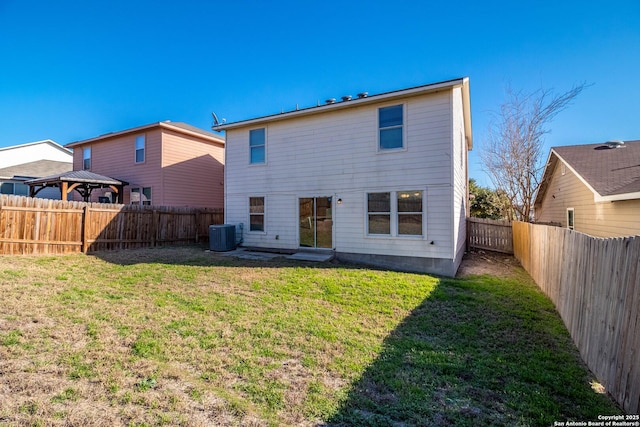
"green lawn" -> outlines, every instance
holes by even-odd
[[[617,414],[621,412],[604,393],[600,395],[553,307],[520,268],[507,278],[480,276],[463,279],[443,279],[426,275],[381,271],[338,264],[305,264],[278,259],[267,262],[240,261],[188,247],[49,257],[0,257],[0,425],[126,425],[211,425],[550,426],[554,421],[595,420],[599,414]]]

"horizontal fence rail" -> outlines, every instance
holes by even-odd
[[[552,300],[569,331],[586,364],[627,413],[636,415],[640,409],[640,236],[621,238],[600,239],[563,228],[518,222],[513,222],[515,256],[547,296]]]
[[[209,225],[222,224],[224,220],[224,209],[123,205],[52,200],[14,196],[0,195],[0,254],[51,254],[134,248],[164,245],[195,243],[208,240]]]
[[[473,248],[482,249],[511,254],[514,254],[513,245],[513,239],[511,222],[507,221],[495,220],[469,217],[467,220],[467,231],[468,245],[469,249]]]

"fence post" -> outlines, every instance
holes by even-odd
[[[157,242],[157,237],[159,217],[158,211],[154,209],[152,213],[151,235],[152,240],[151,243],[151,247],[155,247]]]
[[[200,218],[200,214],[199,216],[200,211],[199,209],[195,209],[194,216],[195,214],[195,220],[194,218],[195,224],[195,243],[199,243],[199,234]]]
[[[88,239],[89,223],[90,225],[89,218],[89,207],[87,204],[83,207],[82,224],[82,251],[85,255],[88,250]]]

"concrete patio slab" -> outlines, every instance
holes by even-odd
[[[222,256],[232,256],[241,259],[251,260],[268,261],[278,257],[282,257],[282,254],[266,252],[249,251],[243,248],[239,248],[232,251],[218,253]]]
[[[325,262],[329,261],[334,258],[335,254],[333,252],[329,253],[319,252],[299,252],[285,257],[288,259],[305,261],[320,262]]]

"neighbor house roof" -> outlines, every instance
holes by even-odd
[[[18,149],[36,145],[45,144],[49,145],[65,153],[65,154],[72,155],[72,152],[68,149],[62,146],[51,140],[47,139],[48,140],[44,140],[33,142],[5,147],[0,148],[0,151],[6,151]]]
[[[26,179],[42,177],[71,171],[73,168],[71,162],[64,162],[49,160],[39,160],[37,161],[29,162],[0,169],[0,179],[12,179],[19,178]]]
[[[626,141],[622,144],[616,143],[605,143],[556,147],[552,148],[543,176],[542,183],[538,192],[535,203],[537,205],[541,204],[557,162],[561,160],[594,194],[594,198],[596,202],[636,199],[640,199],[640,140]]]
[[[469,77],[456,79],[399,90],[373,95],[353,98],[349,98],[339,102],[328,103],[321,105],[284,112],[251,119],[217,125],[214,125],[213,129],[219,131],[248,126],[252,126],[268,122],[277,121],[316,114],[361,106],[366,104],[415,96],[451,89],[458,86],[462,88],[462,95],[464,118],[465,133],[467,136],[468,149],[472,149],[472,141],[471,118],[469,86]]]
[[[164,122],[157,122],[141,126],[120,131],[107,133],[96,137],[80,141],[72,142],[65,145],[65,147],[72,148],[89,143],[122,136],[133,133],[137,133],[157,128],[172,130],[184,134],[199,137],[218,144],[224,144],[224,139],[220,136],[212,132],[210,132],[182,122],[162,121]]]

